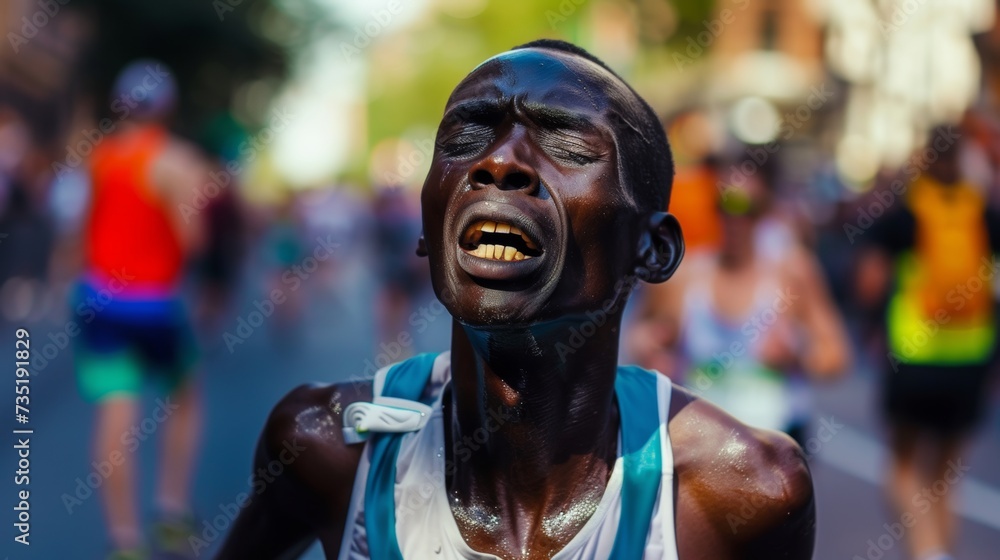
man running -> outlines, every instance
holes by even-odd
[[[95,148],[90,162],[93,188],[85,232],[85,267],[73,307],[83,320],[75,354],[80,390],[85,398],[98,404],[93,450],[94,460],[116,466],[102,485],[105,514],[114,550],[109,558],[116,560],[141,560],[149,557],[136,504],[136,474],[140,441],[134,427],[142,422],[140,398],[145,379],[157,380],[164,395],[148,416],[163,424],[158,428],[164,442],[155,501],[159,518],[154,535],[156,548],[169,552],[185,551],[190,520],[189,490],[200,427],[200,397],[193,377],[195,354],[193,337],[179,293],[183,266],[201,238],[199,217],[185,217],[180,208],[207,179],[203,162],[194,149],[171,136],[163,124],[176,100],[176,86],[161,64],[154,61],[139,61],[123,69],[114,86],[113,107],[130,107],[126,118]]]
[[[989,368],[996,344],[996,319],[992,287],[998,271],[996,255],[1000,250],[1000,215],[987,207],[985,191],[963,177],[960,162],[962,135],[944,126],[933,132],[927,146],[934,153],[922,161],[926,170],[910,182],[896,210],[881,217],[863,237],[867,247],[859,258],[859,299],[874,306],[889,291],[885,317],[887,351],[884,362],[882,409],[890,430],[892,460],[887,475],[889,495],[900,517],[914,519],[906,539],[915,560],[950,560],[955,540],[955,518],[952,512],[953,490],[932,501],[920,498],[921,490],[941,481],[957,481],[954,468],[976,424],[980,421],[986,404]]]
[[[690,255],[670,282],[649,287],[642,319],[631,339],[634,355],[641,364],[660,365],[663,372],[676,377],[696,393],[751,426],[785,431],[803,446],[811,411],[807,379],[828,380],[846,371],[851,353],[843,322],[832,301],[815,258],[791,234],[767,236],[763,225],[770,211],[770,193],[759,175],[749,177],[741,186],[729,185],[716,204],[723,232],[719,250]]]
[[[486,60],[458,85],[447,104],[422,196],[424,234],[419,251],[428,254],[434,291],[454,318],[450,352],[415,357],[380,371],[372,382],[296,389],[275,408],[260,438],[255,469],[280,461],[288,467],[249,500],[218,557],[225,559],[293,557],[319,538],[329,559],[521,558],[808,559],[812,554],[815,520],[811,478],[800,449],[786,435],[749,428],[653,372],[617,365],[622,309],[636,279],[665,282],[680,263],[684,245],[677,221],[666,212],[673,170],[666,138],[653,111],[624,81],[586,51],[564,42],[543,39]]]

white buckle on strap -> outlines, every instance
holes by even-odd
[[[400,433],[417,431],[427,424],[432,408],[419,402],[390,397],[376,397],[372,403],[358,402],[350,404],[343,412],[343,432],[346,444],[360,443],[368,439],[372,433]]]

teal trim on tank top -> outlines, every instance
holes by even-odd
[[[617,372],[615,387],[621,421],[623,476],[620,520],[610,560],[642,560],[662,477],[662,461],[657,379],[655,373],[633,366],[620,366]],[[396,460],[404,433],[383,433],[372,436],[370,465],[365,496],[365,525],[370,557],[382,560],[403,560],[396,533],[395,498]],[[386,376],[382,395],[409,400],[420,400],[429,381],[437,354],[421,354],[391,367]]]
[[[622,447],[624,472],[621,501],[621,512],[617,535],[609,559],[616,560],[642,559],[662,476],[662,457],[657,382],[656,374],[634,366],[619,366],[616,378],[615,388],[621,422]]]
[[[403,434],[399,433],[382,433],[373,435],[371,441],[371,465],[368,477],[365,498],[365,525],[370,557],[388,560],[403,560],[398,544],[395,528],[395,506],[394,489],[396,474],[396,461]],[[431,376],[434,361],[437,355],[424,353],[411,358],[393,366],[387,373],[381,395],[415,401],[419,400]]]

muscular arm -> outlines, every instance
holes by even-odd
[[[172,140],[153,164],[151,172],[153,184],[156,185],[170,213],[170,218],[174,229],[186,254],[198,253],[204,242],[204,218],[201,214],[201,209],[194,204],[195,196],[209,181],[207,162],[195,148],[179,141]]]
[[[815,536],[815,506],[811,476],[800,448],[784,434],[747,427],[709,403],[693,396],[685,390],[675,387],[669,426],[675,459],[676,487],[676,529],[680,557],[684,560],[757,560],[761,559],[808,560],[812,558]]]
[[[305,520],[294,504],[305,495],[291,479],[291,475],[273,476],[273,483],[267,484],[263,476],[254,475],[250,498],[237,518],[217,558],[222,559],[253,558],[298,558],[316,538],[315,522],[320,519]],[[253,468],[254,473],[267,473],[268,464],[280,460],[262,439],[258,446]]]
[[[318,538],[323,542],[327,555],[335,557],[340,543],[353,488],[354,477],[363,447],[344,445],[341,433],[341,410],[352,402],[370,399],[370,385],[359,387],[346,384],[320,387],[304,386],[292,391],[273,410],[262,433],[255,458],[250,501],[244,506],[218,555],[217,560],[297,558]]]

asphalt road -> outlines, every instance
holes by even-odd
[[[345,279],[319,273],[303,282],[300,295],[306,300],[299,327],[292,328],[271,317],[230,351],[220,337],[209,342],[203,375],[207,408],[204,443],[199,460],[195,492],[195,512],[205,520],[228,514],[241,493],[248,491],[251,459],[256,437],[270,409],[281,396],[301,383],[339,381],[361,371],[386,348],[379,345],[374,316],[372,280],[363,268],[353,266]],[[18,498],[14,479],[18,461],[15,434],[7,433],[0,458],[0,539],[0,555],[13,559],[100,559],[108,552],[99,500],[94,494],[67,508],[65,495],[74,495],[80,482],[94,472],[88,450],[95,410],[78,395],[71,367],[71,348],[52,348],[50,363],[31,380],[30,451],[30,547],[14,543]],[[905,560],[902,544],[885,527],[899,520],[886,506],[880,484],[884,454],[881,429],[874,410],[875,388],[871,375],[860,373],[841,383],[818,391],[813,431],[816,441],[809,450],[818,494],[819,530],[817,560]],[[958,492],[961,517],[959,560],[991,560],[1000,556],[1000,411],[996,408],[963,460],[972,468],[952,491]],[[10,361],[0,394],[9,418],[2,421],[9,429],[25,428],[14,421],[14,328],[28,327],[36,349],[60,338],[67,316],[0,327],[0,344],[10,349]],[[434,314],[429,293],[417,298],[416,305],[427,306],[429,320],[406,330],[415,339],[414,351],[446,349],[450,322],[446,314]],[[158,451],[154,433],[134,452],[143,466],[142,489],[144,512],[151,515],[152,473]],[[240,317],[246,318],[268,289],[258,273],[257,280],[246,283],[226,330],[234,332]],[[208,532],[202,557],[210,557],[220,541]],[[870,550],[870,542],[889,546],[879,555]],[[146,397],[149,415],[155,406],[153,394]],[[319,550],[312,550],[308,558],[323,558]]]

